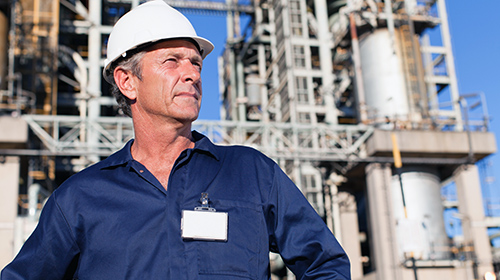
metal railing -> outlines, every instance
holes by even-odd
[[[374,128],[370,126],[360,125],[303,125],[284,123],[264,123],[213,121],[200,120],[193,123],[193,130],[196,130],[210,138],[213,142],[223,145],[232,145],[236,144],[254,147],[273,158],[286,159],[345,161],[349,159],[363,157],[363,145],[373,132]],[[23,115],[22,118],[27,122],[30,129],[43,145],[42,153],[55,156],[70,155],[95,155],[106,156],[120,148],[129,140],[133,138],[133,130],[131,118],[114,117],[82,118],[75,116]]]

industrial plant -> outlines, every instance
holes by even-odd
[[[244,145],[256,148],[276,161],[300,189],[341,243],[350,258],[352,279],[401,280],[434,279],[483,280],[486,274],[500,271],[500,252],[492,244],[487,228],[500,227],[499,219],[485,215],[478,162],[497,151],[495,135],[490,132],[485,97],[480,93],[460,94],[456,75],[445,0],[164,0],[184,13],[201,13],[227,17],[226,45],[218,60],[220,101],[220,121],[197,120],[192,127],[220,145]],[[108,36],[114,23],[125,13],[142,2],[138,0],[0,0],[0,269],[10,262],[35,227],[44,202],[63,181],[80,170],[108,156],[134,137],[131,120],[120,111],[102,74]],[[271,255],[272,279],[295,279],[276,255]],[[449,235],[445,211],[451,211],[460,224],[461,234]],[[441,193],[443,187],[452,187],[456,196],[451,199]]]

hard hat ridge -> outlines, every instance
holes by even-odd
[[[107,56],[103,73],[104,78],[112,84],[113,74],[108,71],[113,63],[121,57],[125,57],[130,56],[130,51],[135,52],[137,48],[152,44],[161,41],[171,39],[185,39],[192,40],[198,48],[203,59],[212,51],[214,47],[212,43],[206,39],[198,36],[192,25],[185,16],[162,0],[153,0],[140,5],[128,12],[117,21],[108,39],[107,52]]]

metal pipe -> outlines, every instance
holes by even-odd
[[[392,1],[390,0],[384,0],[384,6],[387,19],[387,26],[389,31],[392,49],[394,53],[395,51],[395,47],[394,49],[395,43],[395,30],[393,14],[392,7]]]
[[[52,19],[51,23],[49,39],[51,60],[50,70],[52,76],[50,80],[51,86],[51,100],[49,100],[51,108],[51,114],[56,116],[57,112],[58,88],[58,74],[57,76],[58,68],[58,56],[57,54],[58,50],[59,38],[60,2],[57,0],[53,0],[51,9],[52,11]],[[51,174],[51,178],[56,175]]]
[[[332,213],[333,207],[332,209],[331,186],[332,185],[327,182],[324,187],[324,196],[325,206],[324,204],[325,212],[325,218],[327,226],[330,230],[330,231],[334,232],[333,220],[334,220]]]
[[[15,30],[15,26],[16,8],[18,0],[11,0],[11,12],[9,36],[9,40],[10,44],[9,43],[8,58],[8,93],[9,97],[13,97],[14,95],[14,60],[15,56],[14,51],[15,45],[15,36],[16,38]]]
[[[402,178],[402,163],[401,156],[398,144],[397,137],[395,133],[391,133],[391,138],[392,142],[393,150],[394,165],[397,173],[400,189],[401,191],[402,199],[404,214],[404,218],[408,220],[408,216],[405,197]]]
[[[329,30],[327,1],[321,0],[314,0],[315,12],[317,19],[318,30],[319,50],[321,69],[323,80],[322,82],[324,91],[324,99],[326,108],[325,121],[330,124],[337,124],[338,120],[334,97],[333,95],[334,83],[334,76],[332,72],[333,67],[330,43],[331,45],[332,38]]]
[[[261,93],[261,112],[262,116],[261,121],[264,123],[269,123],[268,98],[268,91],[267,86],[264,85],[260,87]],[[266,57],[265,48],[263,45],[259,45],[258,48],[259,73],[259,75],[261,79],[266,81],[267,83],[266,68],[266,61],[267,63]],[[268,139],[262,139],[267,143]]]
[[[363,77],[361,67],[360,50],[359,43],[357,35],[356,24],[354,12],[349,13],[350,29],[352,41],[351,43],[352,49],[352,57],[355,69],[355,80],[359,110],[359,117],[361,123],[366,123],[367,119],[367,115],[365,94],[363,81]]]
[[[342,242],[342,234],[341,227],[340,210],[338,194],[338,188],[335,184],[331,184],[330,186],[330,190],[332,201],[332,205],[333,227],[333,231],[337,239],[341,244]]]
[[[237,98],[238,118],[239,121],[246,121],[247,117],[246,110],[245,86],[244,81],[244,73],[243,64],[241,60],[237,60],[236,63],[237,90]]]
[[[88,32],[88,65],[89,77],[87,90],[93,98],[90,99],[88,103],[87,113],[90,121],[94,120],[99,117],[101,113],[100,110],[101,105],[98,97],[101,97],[101,53],[102,43],[100,27],[101,27],[101,22],[102,0],[91,0],[89,3],[89,17],[92,24]],[[99,136],[88,126],[87,141],[90,146],[97,146],[99,142]],[[97,154],[93,156],[88,156],[89,161],[97,162],[99,158]]]

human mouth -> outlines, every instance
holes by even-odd
[[[193,98],[197,100],[199,99],[199,95],[197,93],[185,92],[181,92],[175,95],[178,97],[189,97]]]

